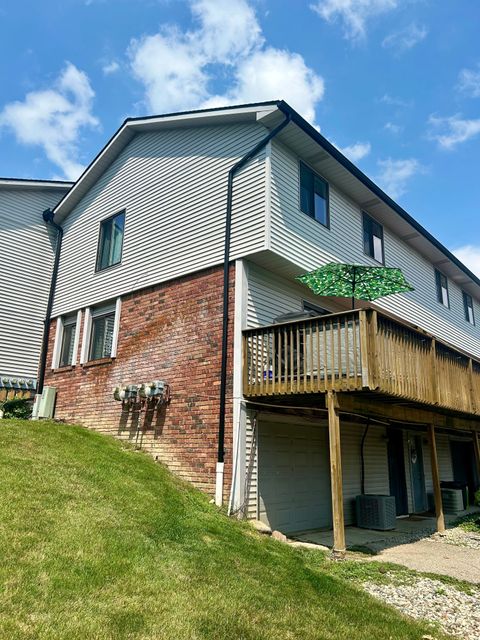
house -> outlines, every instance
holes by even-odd
[[[0,178],[0,268],[2,275],[2,284],[0,291],[0,399],[16,393],[32,394],[35,389],[53,261],[55,238],[45,224],[41,214],[44,209],[55,206],[72,185],[68,182],[41,180],[9,179]]]
[[[63,240],[50,329],[45,385],[56,390],[55,416],[127,439],[150,452],[184,478],[229,503],[230,511],[260,520],[287,533],[333,526],[336,551],[345,548],[344,525],[355,522],[355,498],[360,494],[393,494],[395,514],[423,513],[433,504],[440,530],[443,526],[442,483],[457,482],[473,491],[479,485],[480,368],[480,280],[288,105],[281,101],[126,120],[65,197],[53,208],[54,221],[63,228]],[[301,273],[332,261],[400,267],[415,290],[351,310],[343,298],[318,298],[295,279]]]

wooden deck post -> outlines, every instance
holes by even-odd
[[[338,407],[338,400],[334,391],[327,391],[326,398],[326,403],[328,411],[329,439],[330,462],[331,484],[332,508],[334,545],[333,546],[333,553],[340,556],[344,555],[346,549],[345,536],[343,502],[342,470],[341,459],[340,430],[340,423]]]
[[[445,532],[445,524],[442,500],[438,467],[438,461],[435,436],[435,428],[433,423],[428,424],[428,437],[429,441],[433,484],[434,493],[435,509],[437,524],[437,530],[440,534]]]

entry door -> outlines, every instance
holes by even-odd
[[[328,433],[326,427],[314,427],[302,424],[286,424],[263,421],[259,426],[258,456],[259,510],[259,518],[271,527],[285,533],[297,532],[332,526],[328,444]]]
[[[388,457],[389,479],[390,494],[395,496],[396,504],[396,516],[408,515],[408,501],[406,480],[403,438],[403,430],[397,429],[389,428],[387,432],[388,436],[388,447],[387,445]]]
[[[422,440],[422,436],[410,436],[409,441],[409,446],[410,464],[412,483],[412,491],[414,507],[414,512],[418,514],[427,510],[427,503],[425,485]]]

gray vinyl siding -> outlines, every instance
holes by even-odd
[[[344,510],[345,524],[355,524],[355,497],[361,493],[361,442],[365,429],[365,425],[344,422],[342,419],[341,426],[342,468],[343,480]],[[364,444],[365,460],[365,493],[370,494],[390,495],[387,449],[387,442],[385,436],[385,427],[376,425],[370,425]]]
[[[246,507],[245,509],[246,517],[250,519],[257,519],[258,515],[258,507],[257,503],[258,495],[257,449],[258,433],[256,415],[253,411],[247,411],[246,420],[246,463],[245,474],[246,480],[245,485],[246,489],[245,494],[245,499]]]
[[[299,197],[298,158],[278,142],[273,141],[271,151],[271,211],[270,246],[271,250],[289,260],[302,269],[309,270],[331,261],[351,262],[376,265],[375,261],[363,253],[362,217],[361,208],[342,194],[334,184],[330,184],[330,230],[324,227],[299,210]],[[465,320],[461,288],[449,279],[450,310],[437,302],[434,266],[416,250],[384,226],[385,265],[400,267],[408,280],[415,288],[415,292],[390,296],[376,302],[378,306],[420,326],[441,338],[475,355],[480,358],[480,327],[471,325]],[[475,318],[480,318],[480,304],[474,299]]]
[[[280,277],[275,274],[252,263],[248,263],[247,327],[252,328],[272,323],[275,317],[285,313],[303,310],[303,300],[318,306],[322,306],[322,301],[315,294],[310,294],[306,288],[295,282]],[[331,311],[338,311],[329,303]]]
[[[355,497],[361,493],[361,464],[360,449],[362,436],[365,429],[364,425],[349,423],[342,420],[341,427],[342,466],[345,524],[355,524]],[[258,492],[257,452],[258,432],[254,430],[254,421],[257,417],[257,428],[262,419],[276,420],[297,425],[300,430],[303,425],[311,425],[312,421],[293,417],[270,415],[263,412],[256,414],[251,411],[247,415],[247,445],[246,468],[245,472],[247,477],[246,512],[248,518],[255,518],[259,517]],[[366,470],[365,487],[367,493],[389,495],[389,483],[387,449],[384,426],[371,425],[365,443],[365,466]],[[327,421],[319,417],[317,424],[320,428],[327,430]],[[330,487],[326,485],[325,490],[330,500]]]
[[[40,352],[44,320],[50,283],[54,246],[54,238],[42,219],[42,212],[47,208],[55,206],[65,192],[58,189],[4,189],[0,187],[0,235],[1,239],[0,262],[0,271],[2,275],[2,283],[0,289],[0,375],[31,379],[36,377]]]
[[[182,276],[223,262],[227,177],[229,168],[265,135],[265,129],[260,124],[238,124],[234,125],[175,129],[137,134],[68,216],[64,223],[65,234],[53,315],[59,315],[127,293],[140,288]],[[236,176],[234,187],[231,259],[265,249],[265,155],[264,151]],[[100,221],[124,208],[126,212],[122,263],[102,272],[94,273]]]

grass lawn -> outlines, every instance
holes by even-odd
[[[299,551],[255,533],[248,524],[231,520],[209,503],[207,497],[178,480],[148,456],[123,447],[118,441],[78,427],[52,423],[0,420],[0,639],[103,639],[180,640],[209,639],[250,640],[327,639],[342,640],[421,639],[424,634],[437,638],[444,637],[427,627],[409,620],[367,596],[355,586],[343,569],[339,571],[319,552]]]

